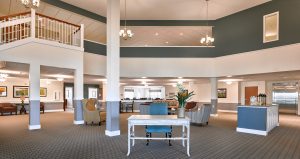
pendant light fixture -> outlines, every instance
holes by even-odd
[[[40,4],[40,0],[21,0],[21,3],[27,8],[35,8],[39,7]]]
[[[200,42],[201,44],[210,45],[214,42],[214,38],[209,36],[208,34],[208,30],[206,33],[206,36],[201,39]],[[206,9],[206,14],[207,28],[209,26],[208,21],[208,11],[209,9],[208,4],[209,0],[206,0],[206,5],[207,11]]]
[[[121,29],[119,33],[120,37],[124,39],[125,40],[129,39],[127,38],[132,38],[134,34],[130,29],[127,29],[127,5],[126,0],[125,1],[125,24],[124,29]]]

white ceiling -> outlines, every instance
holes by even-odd
[[[202,20],[206,19],[206,4],[205,0],[127,0],[127,19],[134,20]],[[209,19],[213,20],[250,8],[272,0],[209,0]],[[73,5],[106,17],[106,0],[61,0]],[[124,1],[126,0],[121,0],[121,16],[124,20]]]

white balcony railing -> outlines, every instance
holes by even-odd
[[[83,23],[81,26],[73,24],[60,20],[37,13],[36,14],[34,9],[31,9],[31,12],[27,12],[3,17],[0,17],[0,45],[9,43],[31,37],[57,42],[62,44],[74,46],[83,48],[84,28]]]

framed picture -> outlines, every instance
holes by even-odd
[[[225,88],[219,88],[217,91],[218,95],[218,98],[227,98],[227,89]]]
[[[29,87],[27,86],[13,86],[13,98],[20,98],[22,95],[26,97],[24,98],[28,98],[29,96]]]
[[[0,86],[0,97],[7,97],[7,87],[5,86]]]
[[[275,12],[264,16],[263,19],[263,42],[265,43],[279,40],[279,12]]]
[[[47,88],[43,87],[41,87],[40,90],[40,97],[47,97]]]

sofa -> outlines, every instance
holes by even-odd
[[[16,113],[14,114],[17,115],[17,108],[14,104],[8,103],[0,103],[0,112],[2,116],[4,113],[10,113],[12,116],[12,113]]]

